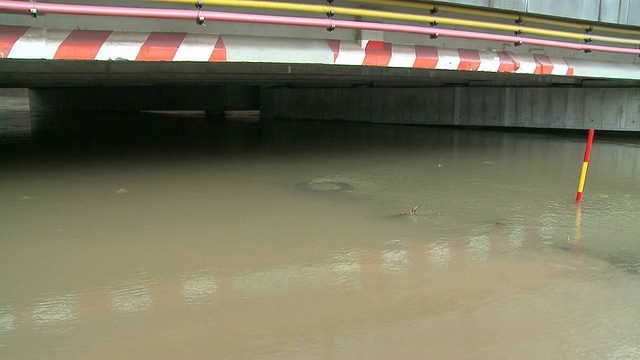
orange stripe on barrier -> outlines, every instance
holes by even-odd
[[[436,47],[430,46],[424,46],[416,45],[415,47],[416,59],[413,66],[414,68],[418,68],[435,69],[437,65],[439,58],[438,52]]]
[[[427,262],[428,256],[428,249],[425,245],[419,244],[414,244],[409,246],[407,250],[409,266],[409,269],[414,271],[423,268]]]
[[[76,30],[71,33],[60,45],[54,57],[55,60],[63,60],[67,59],[80,60],[94,60],[101,47],[107,39],[112,33],[112,31],[94,31]]]
[[[391,60],[392,52],[392,48],[391,44],[380,41],[368,41],[365,50],[365,57],[362,65],[369,66],[387,66]]]
[[[506,253],[509,249],[507,228],[507,224],[497,223],[490,229],[488,236],[489,236],[491,247],[491,251],[494,253]]]
[[[220,276],[216,279],[218,279],[218,288],[217,290],[219,294],[221,299],[225,300],[229,300],[234,298],[235,294],[235,289],[234,280],[233,276]]]
[[[0,58],[7,58],[13,46],[20,38],[25,33],[29,30],[29,27],[10,26],[0,25]]]
[[[210,62],[226,62],[227,60],[227,54],[226,47],[223,41],[221,36],[219,36],[214,48],[214,49],[209,59]]]
[[[498,72],[514,72],[519,69],[520,65],[520,62],[514,59],[509,53],[510,52],[498,52],[497,54],[500,60],[500,65],[498,69]]]
[[[99,317],[111,314],[112,308],[111,294],[107,292],[103,292],[105,293],[93,294],[92,298],[85,301],[78,301],[78,309],[79,315],[83,318]]]
[[[481,60],[480,58],[479,51],[477,50],[463,49],[459,49],[458,51],[460,62],[457,70],[473,71],[477,71],[480,65]]]
[[[339,54],[340,48],[340,40],[326,40],[327,43],[333,52],[334,54],[334,64]]]
[[[364,280],[372,280],[376,278],[382,274],[383,267],[383,263],[382,259],[380,255],[375,253],[365,253],[361,255],[360,261],[361,273]]]
[[[170,283],[158,284],[150,288],[150,292],[151,300],[154,306],[167,307],[173,307],[180,306],[184,301],[183,290],[182,285],[178,282],[174,283]]]
[[[151,33],[141,48],[135,61],[172,61],[179,47],[186,35],[186,33]]]
[[[546,56],[542,55],[535,55],[533,56],[535,63],[536,61],[536,70],[533,74],[543,74],[547,75],[552,73],[554,66],[550,59]]]

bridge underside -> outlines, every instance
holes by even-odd
[[[216,63],[127,62],[123,61],[97,62],[75,61],[14,60],[4,62],[0,71],[3,83],[10,86],[30,87],[31,111],[127,111],[150,110],[202,110],[214,116],[221,116],[225,110],[261,110],[261,118],[290,118],[404,124],[490,126],[581,129],[591,128],[621,131],[640,131],[640,90],[637,80],[613,80],[502,73],[491,73],[421,69],[300,64]]]
[[[202,110],[219,117],[226,110],[260,110],[262,118],[289,118],[335,120],[404,124],[500,126],[582,129],[589,128],[625,131],[640,131],[640,68],[635,55],[625,54],[610,58],[590,57],[579,51],[552,52],[526,45],[504,44],[497,50],[478,43],[475,48],[462,48],[470,43],[430,43],[423,37],[414,42],[393,43],[381,40],[309,39],[218,34],[54,29],[0,25],[0,87],[29,87],[31,111],[128,111],[151,110]]]

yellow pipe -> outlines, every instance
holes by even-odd
[[[589,41],[593,40],[632,45],[640,45],[640,40],[624,39],[611,37],[574,33],[552,30],[486,22],[438,17],[426,15],[417,15],[375,10],[336,7],[324,5],[296,4],[292,3],[250,0],[203,0],[202,4],[221,6],[245,7],[292,11],[299,11],[317,13],[327,13],[331,11],[341,15],[361,16],[432,23],[436,22],[444,24],[516,32]],[[193,3],[193,0],[154,0],[162,2]],[[378,3],[407,3],[402,1],[374,0],[366,0]]]
[[[532,16],[524,16],[517,14],[510,14],[486,10],[465,8],[456,6],[424,3],[417,3],[408,1],[390,0],[347,0],[349,1],[363,3],[369,3],[383,5],[398,6],[421,9],[431,10],[436,7],[443,11],[472,15],[512,20],[516,20],[513,15],[519,16],[523,22],[532,22],[556,26],[585,30],[590,28],[593,31],[600,31],[636,35],[640,35],[640,31],[631,29],[624,29],[612,27],[600,26],[595,26],[588,24],[582,24],[555,20]]]

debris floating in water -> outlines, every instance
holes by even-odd
[[[354,190],[356,188],[354,186],[348,183],[340,181],[327,180],[321,179],[323,180],[314,180],[297,184],[295,187],[302,190],[307,190],[321,192],[349,192]]]
[[[405,215],[416,215],[417,213],[417,211],[420,206],[421,205],[416,205],[409,210],[402,214]]]
[[[127,193],[129,191],[123,188],[120,188],[120,189],[115,192],[119,194]]]

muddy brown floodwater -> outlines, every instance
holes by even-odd
[[[317,122],[211,123],[196,115],[183,116],[162,114],[33,116],[23,111],[3,111],[0,115],[0,359],[456,359],[640,359],[640,146],[637,138],[609,139],[597,133],[582,205],[579,213],[574,202],[586,135],[510,132]],[[400,215],[419,205],[416,215]]]

